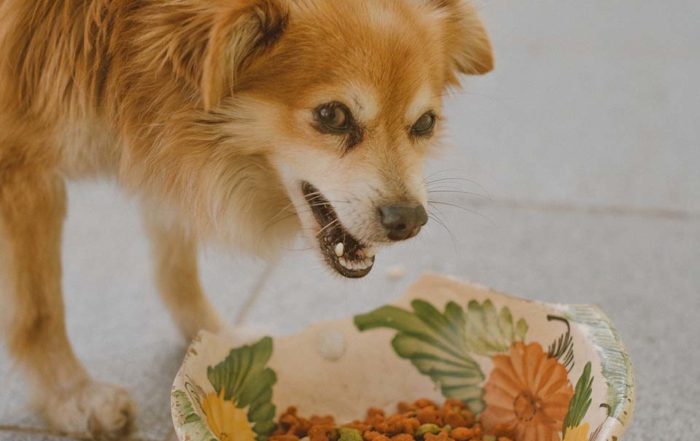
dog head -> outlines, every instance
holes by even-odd
[[[363,277],[372,270],[376,246],[414,237],[427,222],[426,193],[422,171],[424,159],[436,141],[443,127],[442,97],[447,87],[456,85],[458,74],[481,74],[492,70],[493,62],[489,39],[474,9],[463,0],[239,0],[219,15],[210,35],[201,76],[194,79],[198,83],[203,105],[210,111],[239,121],[230,129],[269,162],[293,206],[303,230],[332,269],[349,278]]]

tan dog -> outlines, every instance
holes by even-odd
[[[459,73],[480,74],[493,69],[490,42],[473,8],[460,0],[0,0],[0,305],[8,320],[8,348],[27,372],[47,419],[60,430],[116,437],[127,429],[133,411],[126,391],[93,380],[75,357],[65,332],[61,286],[61,231],[66,209],[65,180],[110,176],[142,200],[152,241],[160,294],[187,339],[201,328],[217,329],[221,323],[202,293],[197,273],[196,242],[212,239],[260,255],[272,255],[301,228],[333,270],[347,277],[362,277],[372,269],[375,245],[412,238],[427,221],[422,164],[442,125],[441,97]]]

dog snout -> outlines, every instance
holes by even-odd
[[[409,239],[417,235],[428,220],[428,215],[422,204],[397,204],[384,206],[379,208],[380,219],[389,239],[393,241],[401,241]]]

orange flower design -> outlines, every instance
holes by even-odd
[[[570,402],[573,396],[573,388],[569,382],[566,369],[556,359],[549,357],[540,344],[534,343],[527,345],[521,342],[515,342],[507,355],[497,355],[493,357],[494,366],[485,388],[485,396],[486,408],[481,415],[481,421],[486,432],[510,437],[517,441],[560,441],[563,423]]]

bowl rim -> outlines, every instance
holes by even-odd
[[[572,304],[548,302],[529,299],[496,290],[482,284],[470,282],[469,280],[455,276],[426,272],[421,275],[399,296],[385,305],[396,305],[416,297],[410,292],[424,283],[436,283],[466,286],[477,290],[484,291],[484,295],[495,296],[506,302],[520,302],[558,311],[564,314],[590,342],[599,358],[604,379],[608,387],[608,397],[615,395],[619,404],[614,409],[608,408],[608,416],[602,426],[590,436],[592,441],[606,441],[613,435],[620,437],[630,425],[634,412],[636,390],[635,377],[630,358],[619,333],[610,319],[603,311],[601,307],[595,304],[578,303]],[[219,339],[224,338],[230,341],[232,349],[248,342],[233,339],[232,329],[218,333],[200,331],[189,347],[186,355],[174,379],[171,392],[171,416],[179,439],[198,441],[218,439],[210,431],[206,438],[193,433],[189,434],[177,419],[175,392],[185,386],[185,369],[193,347],[212,337]],[[315,321],[297,332],[287,335],[279,335],[273,338],[283,338],[302,334],[310,327],[351,319],[360,314],[356,314],[336,320]]]

